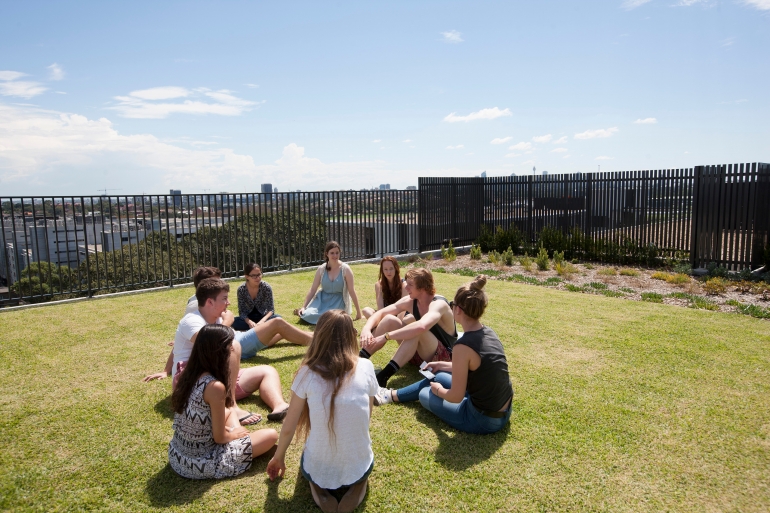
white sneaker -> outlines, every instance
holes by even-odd
[[[391,403],[393,402],[392,389],[380,387],[378,393],[374,397],[374,405],[379,406]]]

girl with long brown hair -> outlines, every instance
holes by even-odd
[[[362,311],[363,316],[367,319],[376,311],[395,303],[407,294],[404,288],[400,274],[400,267],[398,261],[392,256],[384,256],[380,262],[378,277],[378,281],[374,285],[377,308],[365,307]]]
[[[369,423],[374,395],[379,391],[372,362],[358,357],[357,335],[351,317],[342,310],[332,310],[321,315],[304,359],[294,379],[290,404],[275,454],[267,466],[267,473],[272,480],[285,474],[285,454],[297,430],[305,443],[299,469],[309,482],[313,498],[323,511],[352,511],[360,504],[366,493],[368,479],[374,461],[369,432]],[[341,495],[339,503],[335,495]]]
[[[168,451],[169,463],[173,470],[183,477],[194,479],[203,479],[233,477],[245,472],[251,465],[252,459],[264,453],[274,445],[279,435],[273,428],[250,432],[240,425],[236,414],[233,409],[235,405],[230,389],[230,354],[233,350],[234,331],[224,325],[210,324],[201,328],[197,335],[190,357],[171,398],[172,406],[175,413],[173,426],[174,432]]]

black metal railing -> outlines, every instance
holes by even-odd
[[[219,266],[225,277],[239,276],[246,262],[257,262],[267,271],[289,269],[317,264],[323,260],[323,247],[328,240],[337,240],[343,248],[343,259],[354,260],[417,250],[417,190],[378,190],[235,194],[49,197],[0,197],[0,276],[8,288],[0,293],[0,306],[92,295],[102,293],[172,285],[191,281],[192,272],[199,265]]]

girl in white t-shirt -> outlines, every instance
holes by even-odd
[[[294,379],[290,404],[275,454],[267,466],[267,472],[271,480],[283,475],[285,470],[285,453],[298,428],[300,439],[306,439],[300,465],[302,474],[308,479],[314,500],[323,511],[352,512],[362,501],[366,493],[368,477],[372,470],[374,461],[369,432],[369,423],[374,397],[379,390],[372,363],[366,359],[359,359],[357,337],[351,317],[342,310],[330,310],[319,318],[313,337],[301,366]],[[331,492],[338,495],[344,492],[339,502]]]

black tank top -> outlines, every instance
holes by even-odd
[[[514,396],[506,358],[502,344],[495,332],[484,325],[482,329],[464,333],[462,337],[457,340],[457,345],[464,345],[475,351],[481,358],[480,366],[474,371],[468,371],[467,388],[472,403],[478,410],[494,412],[498,411]]]
[[[436,323],[430,328],[430,332],[434,334],[441,344],[446,347],[450,354],[457,339],[456,322],[454,325],[454,336],[448,334]],[[412,311],[415,318],[418,321],[422,318],[418,308],[418,299],[413,299],[413,307]],[[435,295],[432,301],[441,300],[448,303],[445,297],[439,295]]]

